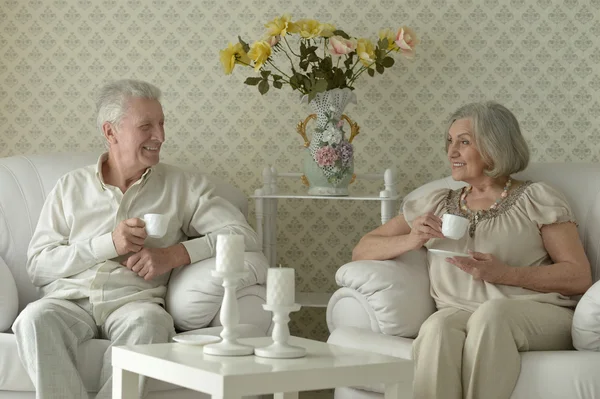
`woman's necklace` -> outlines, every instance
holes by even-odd
[[[472,186],[468,186],[463,192],[460,197],[460,207],[464,212],[468,214],[471,221],[469,229],[469,233],[470,237],[473,237],[476,227],[476,226],[479,221],[482,211],[473,211],[469,209],[466,202],[466,198],[468,194],[472,191]],[[497,209],[498,205],[508,196],[508,192],[510,188],[513,180],[509,177],[499,198],[490,206],[489,210]]]

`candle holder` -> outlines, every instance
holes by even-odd
[[[206,345],[203,348],[204,354],[222,356],[239,356],[252,355],[254,351],[254,347],[238,343],[237,340],[239,334],[236,328],[239,322],[239,313],[236,293],[239,282],[248,272],[224,272],[213,270],[212,276],[222,278],[222,285],[225,291],[221,308],[220,319],[223,329],[220,335],[223,340],[218,343]]]
[[[289,305],[275,305],[263,304],[264,309],[273,313],[273,318],[274,326],[272,334],[273,343],[267,347],[257,348],[254,351],[256,356],[267,358],[298,358],[306,356],[306,348],[295,346],[287,344],[290,336],[288,323],[290,322],[289,313],[293,311],[298,311],[302,306],[298,304]]]

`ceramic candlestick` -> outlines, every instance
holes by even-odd
[[[273,312],[273,318],[274,326],[272,334],[273,343],[267,347],[257,348],[254,351],[256,356],[268,358],[299,358],[306,356],[306,349],[288,344],[288,341],[290,336],[288,323],[290,322],[289,313],[293,311],[297,311],[302,307],[298,304],[288,305],[276,305],[264,304],[263,309]]]
[[[209,355],[230,356],[241,356],[253,354],[254,348],[251,346],[241,344],[236,341],[239,336],[237,329],[239,321],[239,313],[236,293],[239,282],[248,272],[224,272],[213,270],[212,275],[223,279],[222,285],[225,291],[220,315],[220,319],[223,329],[220,335],[222,339],[221,342],[204,346],[204,353]]]

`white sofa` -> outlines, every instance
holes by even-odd
[[[16,316],[28,303],[37,299],[38,295],[25,270],[27,248],[45,198],[60,176],[71,170],[82,166],[96,163],[99,154],[81,153],[64,153],[0,158],[0,399],[22,399],[35,397],[34,388],[19,359],[14,336],[10,331],[10,327]],[[167,297],[167,307],[180,331],[203,327],[200,333],[218,335],[220,331],[219,312],[222,296],[222,286],[209,273],[214,266],[214,257],[182,268],[173,273],[169,283]],[[268,335],[271,328],[271,314],[261,309],[265,299],[265,282],[268,263],[265,257],[259,253],[247,254],[245,262],[251,273],[244,279],[238,292],[241,334],[248,337]],[[102,356],[109,344],[107,340],[94,339],[79,348],[80,370],[91,397],[95,396],[98,386]],[[150,384],[148,399],[169,398],[179,399],[204,397],[198,393],[153,380]],[[218,179],[210,177],[216,186],[216,193],[240,208],[247,216],[247,197],[238,189]]]
[[[388,354],[407,359],[412,358],[411,347],[421,324],[436,308],[429,294],[429,283],[426,263],[428,259],[424,248],[389,261],[357,261],[342,266],[336,273],[336,282],[341,288],[334,293],[327,307],[327,323],[331,334],[327,342],[335,344]],[[583,351],[522,352],[521,373],[511,399],[585,399],[600,398],[600,297],[600,281],[583,296],[576,309],[573,324],[573,338],[575,347]],[[562,191],[567,197],[579,224],[579,232],[592,267],[594,282],[600,278],[600,164],[555,163],[541,164],[532,164],[516,178],[538,181],[544,181]],[[335,399],[382,398],[380,387],[362,387],[358,388],[340,388],[336,390]],[[427,184],[410,193],[406,198],[415,198],[438,187],[458,188],[463,184],[448,177]],[[412,396],[412,374],[402,376],[402,389],[408,399]]]

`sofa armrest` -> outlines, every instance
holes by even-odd
[[[166,298],[166,309],[173,318],[176,329],[186,331],[206,327],[216,316],[221,306],[224,293],[221,279],[212,275],[212,270],[215,270],[216,258],[212,257],[189,265],[183,266],[174,270],[169,280]],[[248,273],[241,280],[237,288],[238,292],[244,288],[259,284],[264,285],[266,281],[266,275],[268,267],[268,262],[265,256],[260,252],[244,252],[244,267]]]
[[[355,291],[358,295],[362,297],[371,309],[369,310],[374,316],[380,331],[385,334],[411,338],[417,335],[421,325],[435,310],[435,304],[430,295],[430,287],[427,266],[426,249],[422,249],[415,251],[411,251],[393,260],[381,261],[354,261],[343,266],[336,272],[336,280],[337,284]]]
[[[600,281],[596,281],[586,292],[579,301],[576,308],[573,316],[572,329],[572,337],[573,345],[577,350],[600,351]]]
[[[17,316],[19,303],[17,287],[12,274],[8,266],[0,256],[0,332],[4,332],[9,330]]]

